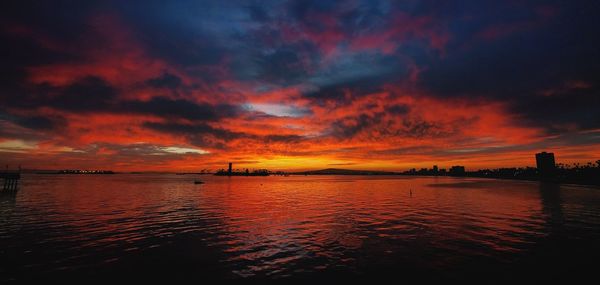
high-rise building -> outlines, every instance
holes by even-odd
[[[231,175],[232,173],[232,164],[233,163],[229,162],[228,170],[228,174]]]
[[[466,173],[465,167],[463,166],[452,166],[449,171],[450,175],[455,176],[464,176]]]
[[[547,179],[555,176],[556,171],[555,158],[553,153],[542,152],[540,153],[536,153],[536,163],[538,171],[540,175],[540,178],[545,179]]]

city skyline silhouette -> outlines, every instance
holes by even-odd
[[[0,8],[0,284],[175,283],[380,283],[389,282],[451,284],[578,284],[596,280],[600,244],[600,2],[592,0],[496,1],[456,0],[2,0]]]

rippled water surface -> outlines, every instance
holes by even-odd
[[[180,175],[32,175],[24,175],[20,189],[15,195],[3,194],[0,199],[0,281],[97,278],[129,277],[198,279],[277,278],[363,277],[372,275],[395,274],[399,276],[452,278],[463,276],[472,270],[497,274],[531,271],[531,276],[570,264],[585,275],[589,261],[597,258],[600,235],[600,188],[488,179],[364,176],[220,177]],[[206,184],[195,185],[193,179],[202,179]]]

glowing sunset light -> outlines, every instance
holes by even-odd
[[[600,150],[599,51],[595,27],[580,13],[581,5],[523,3],[516,5],[502,2],[461,5],[450,1],[440,10],[427,1],[404,3],[381,1],[305,1],[266,1],[259,6],[224,2],[158,2],[143,8],[127,2],[108,4],[88,2],[62,6],[36,2],[29,5],[14,5],[2,12],[2,75],[0,87],[0,156],[3,163],[34,168],[77,168],[94,164],[117,171],[219,169],[231,160],[241,167],[285,170],[334,167],[341,168],[394,170],[460,164],[472,169],[511,166],[534,166],[533,153],[545,149],[552,150],[562,163],[596,161]],[[502,11],[492,18],[489,11]]]

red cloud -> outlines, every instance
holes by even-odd
[[[182,67],[152,55],[136,38],[125,22],[114,15],[102,15],[90,20],[91,31],[76,42],[67,44],[42,35],[23,27],[14,27],[10,33],[33,38],[46,48],[76,54],[79,60],[28,68],[28,83],[64,88],[85,76],[94,76],[102,79],[119,91],[112,108],[123,102],[147,103],[158,96],[183,100],[184,104],[205,103],[217,109],[219,103],[240,107],[244,104],[275,104],[308,111],[298,116],[285,116],[245,110],[203,121],[196,117],[106,110],[82,112],[45,106],[37,108],[15,108],[10,111],[11,116],[36,116],[64,118],[60,126],[38,131],[21,140],[0,132],[0,142],[13,147],[0,150],[8,162],[43,168],[68,168],[75,167],[108,168],[119,170],[162,170],[216,168],[228,161],[245,161],[239,166],[253,168],[266,167],[286,169],[326,167],[333,163],[351,163],[352,167],[395,170],[432,165],[465,164],[469,167],[484,167],[524,165],[532,165],[531,151],[516,148],[542,142],[546,139],[539,128],[522,126],[508,111],[505,103],[489,99],[443,99],[420,91],[414,84],[422,68],[412,62],[410,80],[401,84],[381,86],[376,93],[361,94],[349,89],[340,95],[346,98],[342,104],[327,102],[318,104],[303,95],[310,86],[269,86],[270,91],[258,92],[260,83],[237,81],[227,66],[230,57],[220,64],[201,67],[214,78],[207,80],[196,75],[198,70]],[[281,28],[285,42],[309,40],[319,47],[326,61],[342,45],[347,44],[351,51],[377,50],[390,54],[406,41],[413,39],[424,41],[433,49],[443,52],[450,37],[447,31],[433,17],[415,17],[400,12],[384,31],[349,36],[332,15],[314,13],[308,19],[318,27],[285,25]],[[479,35],[486,39],[492,39],[534,27],[529,22],[490,27]],[[582,150],[574,146],[558,146],[555,152],[567,161],[590,155],[599,148],[594,145]],[[153,88],[144,84],[167,73],[179,79],[183,88]],[[196,153],[174,154],[160,151],[173,146],[200,150]],[[571,81],[568,88],[590,88],[584,81]],[[21,131],[15,124],[2,119],[2,123]],[[551,15],[549,11],[541,11],[541,15]],[[192,108],[192,113],[203,108]]]

